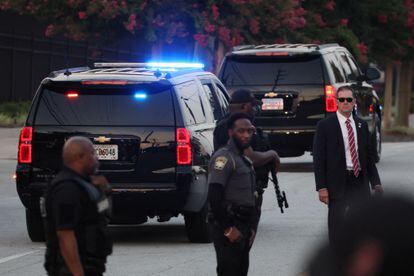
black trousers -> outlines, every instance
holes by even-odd
[[[72,276],[72,274],[64,263],[60,265],[57,265],[53,267],[48,267],[46,268],[47,272],[47,275],[52,276]],[[99,268],[91,267],[87,267],[83,266],[85,276],[102,276],[104,271],[102,271],[102,267],[98,269]],[[105,266],[104,264],[100,264],[100,266],[103,266],[103,270],[105,270]]]
[[[216,271],[218,276],[243,276],[247,275],[249,266],[249,252],[251,247],[249,243],[251,235],[251,231],[250,227],[239,225],[235,226],[243,233],[243,237],[240,241],[232,243],[228,239],[224,234],[223,229],[216,224],[215,222],[210,223],[211,231],[212,236],[216,253],[217,265]]]
[[[66,269],[61,269],[61,270],[55,273],[48,273],[49,276],[72,276],[72,273]],[[98,272],[94,271],[84,270],[85,276],[103,276],[103,273]]]
[[[363,183],[362,172],[357,178],[351,174],[347,174],[346,181],[345,193],[343,197],[333,200],[329,199],[328,224],[330,246],[335,246],[339,237],[341,236],[341,232],[345,221],[347,212],[353,208],[361,202],[369,199],[370,195]]]
[[[254,223],[254,227],[253,229],[257,234],[257,231],[261,215],[261,211],[263,200],[263,192],[258,192],[256,200],[256,203],[257,215],[256,219]]]

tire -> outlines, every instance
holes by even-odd
[[[375,129],[373,135],[373,146],[375,147],[374,150],[374,160],[377,164],[380,161],[382,148],[382,139],[381,135],[380,122],[377,121],[375,127]]]
[[[33,242],[44,242],[45,240],[45,235],[43,221],[39,211],[38,210],[26,209],[26,222],[28,234],[30,238]]]
[[[205,206],[197,213],[191,213],[189,212],[184,215],[185,225],[187,236],[191,243],[210,243],[211,241],[209,227],[207,219],[208,208],[206,203]]]

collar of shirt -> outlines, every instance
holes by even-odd
[[[345,123],[348,118],[343,115],[338,111],[336,112],[339,122],[344,125],[345,125]],[[354,118],[353,120],[353,116],[351,113],[351,116],[349,118],[351,122],[351,125],[355,125]]]
[[[348,136],[348,132],[346,124],[346,120],[348,119],[337,111],[337,116],[340,126],[343,141],[344,145],[346,162],[347,169],[352,169],[353,166],[352,161],[352,157],[351,157],[349,141]],[[358,145],[357,132],[354,119],[352,115],[349,118],[351,122],[351,127],[354,133],[355,140],[355,146],[358,153]]]
[[[228,141],[227,145],[230,151],[231,151],[236,154],[241,155],[243,155],[243,151],[240,150],[233,139],[234,138],[230,138]]]
[[[91,182],[90,178],[89,176],[85,176],[80,174],[69,168],[65,166],[63,166],[63,170],[64,170],[81,178],[87,181],[87,182]]]

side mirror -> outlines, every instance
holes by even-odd
[[[366,80],[370,81],[373,80],[379,79],[381,77],[381,73],[380,72],[377,68],[373,67],[368,67],[366,71],[365,76]]]

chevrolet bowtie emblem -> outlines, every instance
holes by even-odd
[[[278,94],[274,92],[269,92],[267,93],[263,96],[268,97],[272,98],[277,96]]]
[[[94,140],[96,142],[103,143],[111,141],[111,138],[108,137],[108,138],[104,136],[98,136],[100,137],[95,137]]]

